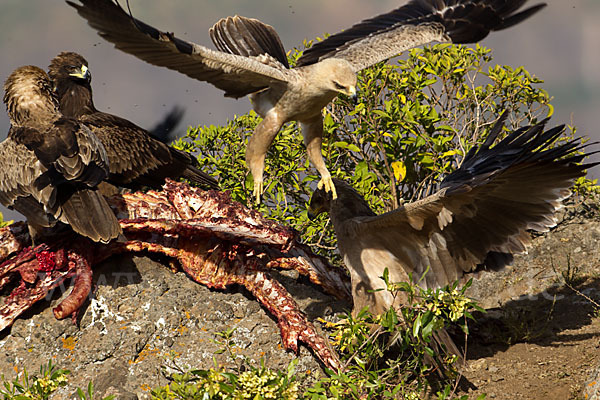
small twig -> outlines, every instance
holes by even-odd
[[[572,286],[572,285],[565,281],[565,285],[572,290],[578,295],[586,299],[587,300],[596,307],[596,309],[600,310],[600,304],[593,299],[588,296],[582,292]]]

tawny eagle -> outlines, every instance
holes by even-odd
[[[7,139],[0,143],[0,203],[21,213],[26,217],[33,239],[42,238],[47,228],[56,226],[59,222],[69,225],[74,231],[95,241],[106,243],[118,237],[121,231],[119,223],[103,196],[95,188],[107,177],[109,172],[108,158],[102,143],[86,126],[60,114],[58,101],[52,89],[53,85],[46,72],[36,66],[25,66],[16,69],[4,83],[4,100],[11,123]]]
[[[565,129],[563,125],[544,131],[546,121],[516,130],[492,147],[503,126],[503,118],[499,119],[483,145],[470,149],[459,168],[445,178],[435,194],[380,215],[375,214],[361,195],[348,184],[338,179],[333,179],[338,195],[337,199],[321,189],[314,192],[309,205],[309,214],[313,216],[323,212],[328,212],[336,234],[339,251],[350,273],[355,314],[367,305],[373,313],[381,313],[391,306],[402,306],[407,300],[402,292],[395,298],[386,289],[381,277],[387,267],[391,282],[407,282],[410,276],[424,288],[438,288],[454,282],[465,275],[484,268],[497,270],[512,260],[512,254],[523,253],[531,239],[528,230],[545,231],[556,224],[554,213],[568,196],[575,179],[583,175],[585,170],[597,164],[581,164],[584,146],[577,140],[552,145]]]
[[[137,189],[143,186],[159,188],[167,177],[175,179],[181,176],[202,187],[215,189],[219,186],[214,178],[200,170],[194,157],[188,153],[176,149],[150,136],[149,132],[125,119],[96,109],[93,102],[91,83],[91,72],[84,57],[74,52],[62,52],[53,59],[49,66],[49,75],[53,81],[60,104],[60,110],[65,116],[74,118],[86,126],[100,139],[106,150],[109,160],[110,173],[107,181],[115,185]]]
[[[257,20],[238,16],[221,19],[210,30],[210,35],[218,51],[175,37],[172,33],[161,31],[127,14],[115,0],[79,0],[80,3],[67,1],[104,38],[121,50],[152,64],[176,70],[198,80],[206,81],[225,91],[226,96],[237,98],[249,95],[257,113],[263,117],[249,141],[245,158],[254,180],[254,194],[258,201],[263,190],[263,171],[266,152],[284,123],[295,120],[300,122],[308,157],[321,176],[318,187],[332,192],[335,199],[336,192],[321,152],[323,128],[322,109],[340,93],[351,96],[356,96],[357,72],[408,49],[434,41],[460,43],[471,43],[483,39],[490,31],[501,30],[517,24],[541,9],[546,4],[539,4],[518,12],[527,0],[413,0],[390,12],[364,21],[326,39],[305,51],[295,68],[290,69],[282,43],[273,28]]]

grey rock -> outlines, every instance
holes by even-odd
[[[52,310],[71,288],[56,292],[50,301],[42,301],[15,322],[11,328],[0,333],[0,370],[11,380],[14,367],[34,373],[51,359],[57,366],[70,370],[69,385],[56,392],[56,398],[70,399],[78,386],[85,390],[91,380],[94,384],[94,392],[99,399],[114,393],[118,399],[149,399],[149,389],[168,384],[164,371],[174,371],[172,367],[209,369],[214,366],[213,358],[220,364],[227,366],[239,365],[244,357],[258,362],[262,356],[269,368],[285,369],[291,360],[298,357],[297,377],[312,375],[322,368],[306,347],[301,346],[298,356],[283,349],[279,329],[274,320],[247,291],[234,289],[226,291],[211,290],[194,282],[183,273],[173,273],[163,265],[148,258],[128,255],[112,258],[94,269],[95,293],[82,311],[77,327],[69,319],[58,321],[54,318]],[[347,306],[312,285],[276,274],[312,319],[319,315],[314,310],[323,309],[323,303],[339,313]],[[222,347],[215,342],[217,332],[235,327],[233,338],[236,360],[232,361],[224,354],[214,354]]]
[[[535,300],[542,298],[552,301],[556,289],[565,285],[560,273],[566,271],[568,267],[575,268],[582,265],[590,265],[600,258],[600,247],[595,236],[589,233],[600,231],[600,219],[597,209],[597,204],[591,201],[580,204],[570,204],[561,210],[558,221],[559,225],[550,232],[536,237],[526,254],[516,255],[512,264],[499,272],[481,271],[473,281],[473,285],[467,290],[467,295],[478,301],[480,306],[486,309],[496,307],[511,300]],[[596,291],[591,297],[599,296],[600,291]]]
[[[582,393],[581,398],[587,400],[600,400],[600,365],[591,375],[589,380],[584,384],[584,388]]]

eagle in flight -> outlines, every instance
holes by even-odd
[[[387,267],[390,282],[407,282],[411,278],[425,289],[442,287],[483,268],[497,271],[512,261],[512,255],[524,252],[530,241],[529,229],[541,232],[546,231],[557,223],[553,213],[562,206],[562,200],[568,197],[574,181],[597,163],[582,164],[584,147],[577,139],[559,144],[553,142],[564,132],[564,125],[544,131],[547,120],[515,130],[494,146],[492,146],[502,128],[506,112],[493,127],[484,144],[472,148],[465,157],[461,166],[441,182],[439,191],[430,196],[380,215],[375,214],[361,195],[348,184],[338,179],[333,179],[338,195],[337,200],[322,189],[314,191],[309,206],[309,216],[313,217],[322,212],[328,212],[336,234],[339,251],[350,273],[355,315],[367,305],[375,315],[384,312],[391,306],[402,306],[408,302],[402,291],[394,298],[381,278]]]
[[[253,193],[258,202],[263,191],[264,156],[283,124],[289,121],[299,121],[309,159],[321,176],[318,187],[330,192],[336,197],[336,189],[321,153],[323,129],[322,109],[340,94],[356,97],[357,72],[411,48],[432,42],[472,43],[481,40],[491,32],[508,28],[524,20],[546,5],[540,4],[518,11],[527,0],[413,0],[392,11],[361,22],[316,44],[304,52],[294,68],[290,68],[280,38],[272,27],[257,20],[238,16],[221,19],[210,30],[210,36],[218,51],[176,37],[171,33],[161,31],[127,14],[115,0],[67,0],[88,23],[117,48],[152,64],[176,70],[198,80],[207,81],[225,92],[225,96],[237,98],[249,95],[255,110],[263,119],[250,138],[246,152],[246,161],[254,180]]]

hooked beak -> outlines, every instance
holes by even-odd
[[[353,104],[356,105],[358,102],[358,97],[357,93],[356,88],[357,87],[351,86],[349,92],[349,96]]]
[[[76,78],[85,80],[88,82],[92,81],[91,80],[91,74],[87,66],[83,65],[82,64],[81,69],[82,70],[72,73],[70,73],[69,76],[76,77]]]
[[[325,208],[329,205],[323,203],[319,200],[318,199],[315,203],[311,197],[311,201],[307,209],[307,215],[309,219],[311,221],[317,218],[321,213],[329,211],[328,210],[328,208]]]

